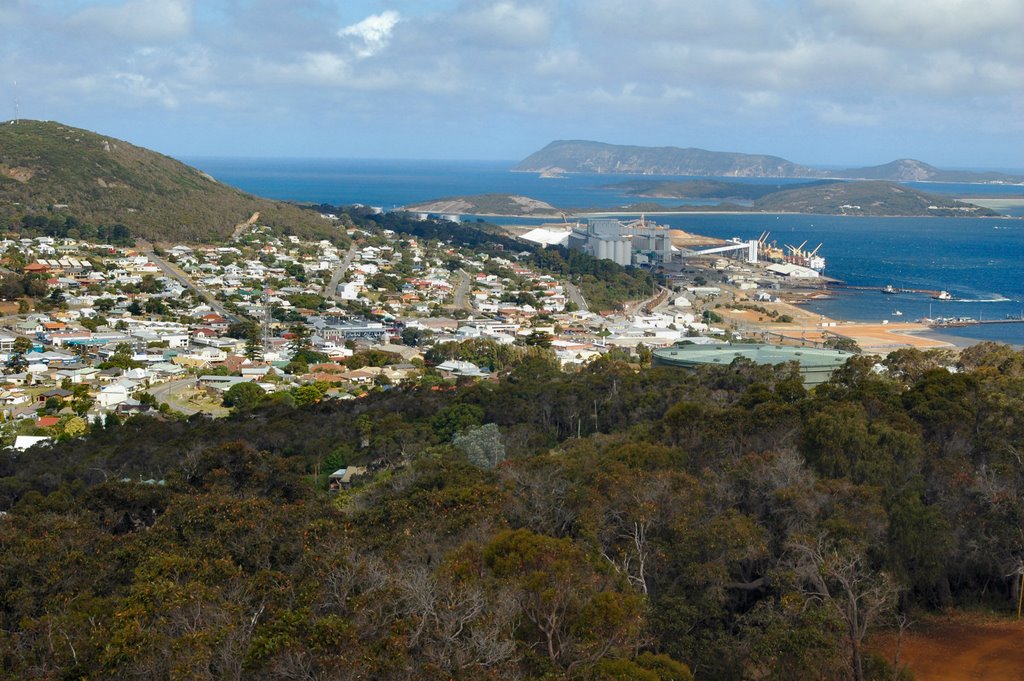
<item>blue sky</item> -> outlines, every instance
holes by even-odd
[[[0,0],[0,120],[14,117],[16,100],[22,117],[53,120],[94,130],[179,157],[211,156],[520,159],[555,139],[587,139],[626,144],[676,146],[775,154],[800,163],[854,166],[914,157],[943,167],[1024,168],[1024,0],[199,0]]]

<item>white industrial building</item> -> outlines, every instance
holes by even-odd
[[[584,227],[573,230],[569,237],[568,246],[573,249],[582,251],[596,258],[611,260],[622,266],[628,266],[632,264],[632,244],[629,237],[623,235],[623,223],[613,219],[597,219],[589,221]]]

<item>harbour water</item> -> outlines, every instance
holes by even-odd
[[[998,319],[1024,314],[1024,219],[882,218],[805,215],[734,214],[676,214],[655,216],[658,223],[714,237],[752,239],[767,230],[778,244],[823,243],[821,253],[828,259],[827,275],[856,286],[950,291],[954,301],[936,301],[926,294],[884,295],[877,291],[837,291],[829,298],[808,303],[807,308],[833,318],[860,321],[907,321],[929,316]],[[285,200],[341,205],[359,203],[386,208],[450,196],[486,193],[522,194],[562,207],[615,207],[637,202],[635,198],[601,187],[638,178],[631,176],[581,174],[546,180],[533,173],[509,172],[510,162],[244,159],[188,159],[190,163],[226,183],[258,195]],[[971,326],[943,331],[946,335],[1024,345],[1024,323]],[[957,196],[1003,196],[1024,194],[1024,186],[914,183],[920,190]],[[801,180],[743,180],[784,184]],[[661,200],[663,205],[679,205],[680,200]]]

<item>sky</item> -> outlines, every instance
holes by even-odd
[[[56,121],[92,130],[178,157],[283,157],[519,160],[555,139],[587,139],[619,144],[689,147],[777,155],[799,163],[830,166],[872,165],[912,157],[946,168],[1024,169],[1024,0],[0,0],[0,119],[19,117]]]

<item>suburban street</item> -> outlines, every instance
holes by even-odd
[[[153,252],[153,244],[140,238],[137,242],[137,246],[153,263],[159,267],[164,274],[176,280],[184,286],[193,290],[210,306],[213,311],[232,322],[242,321],[241,317],[229,311],[211,295],[192,281],[185,273]]]
[[[452,305],[454,309],[471,309],[467,302],[466,298],[470,290],[471,280],[468,274],[464,270],[460,269],[457,273],[459,277],[459,281],[454,290],[453,297],[453,301]]]
[[[356,253],[356,247],[354,242],[339,265],[335,270],[325,292],[326,296],[334,300],[340,300],[337,294],[337,288],[344,274],[350,266]]]
[[[578,287],[571,283],[566,282],[564,287],[569,298],[577,307],[580,311],[584,312],[589,311],[587,304]]]

